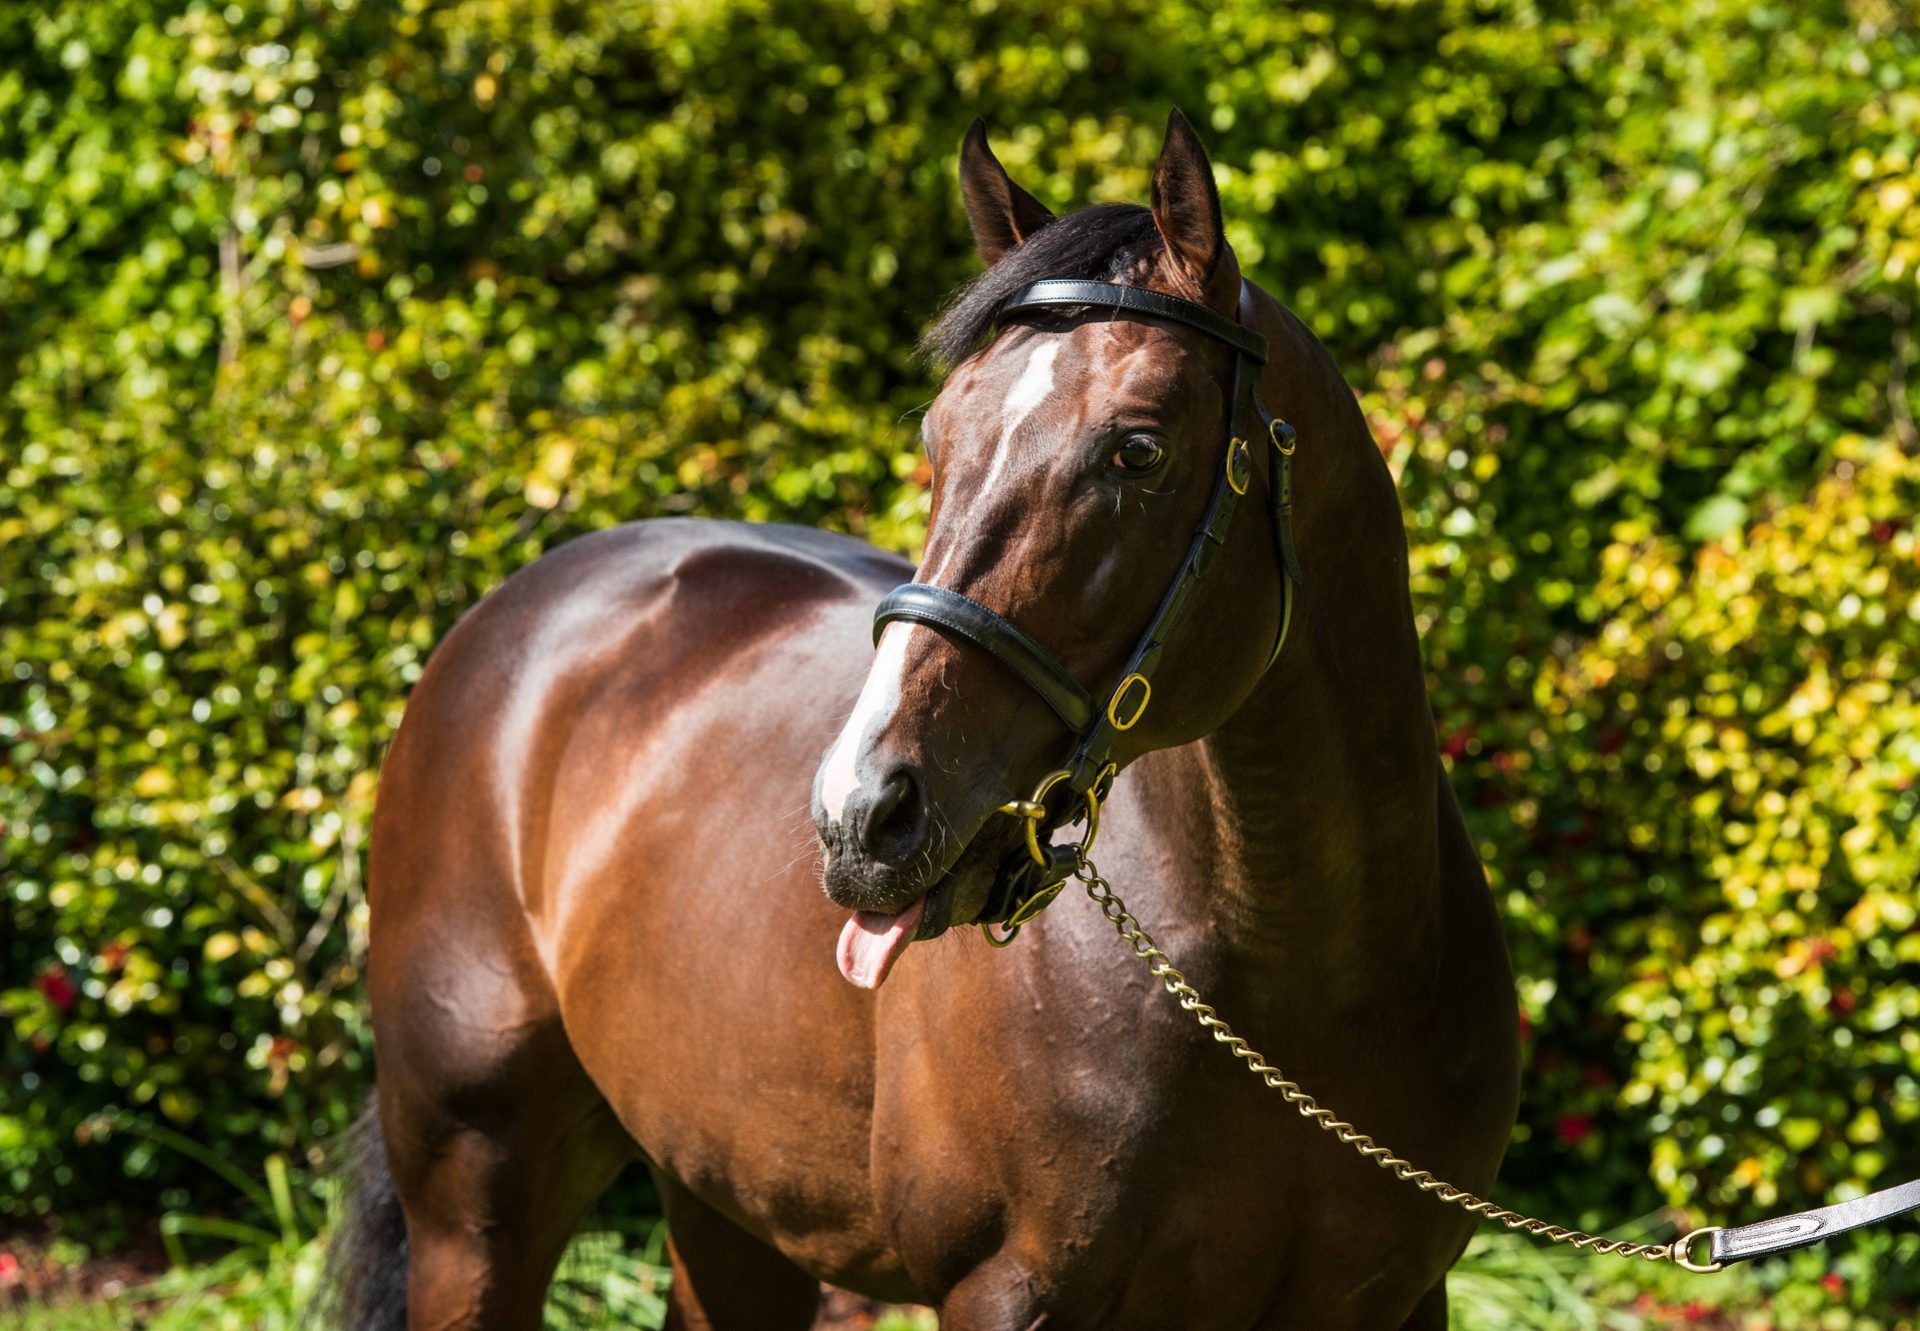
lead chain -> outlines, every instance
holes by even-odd
[[[1480,1218],[1552,1242],[1624,1258],[1638,1258],[1654,1263],[1673,1261],[1695,1271],[1718,1270],[1718,1266],[1696,1265],[1686,1259],[1686,1245],[1694,1234],[1670,1244],[1648,1244],[1609,1239],[1554,1224],[1500,1206],[1452,1184],[1398,1156],[1319,1103],[1232,1030],[1175,967],[1083,853],[1074,872],[1091,899],[1171,996],[1253,1073],[1321,1130],[1329,1133],[1380,1168],[1438,1198]]]

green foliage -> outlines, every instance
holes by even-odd
[[[1141,196],[1167,104],[1182,104],[1210,137],[1233,239],[1252,275],[1290,301],[1346,363],[1406,494],[1416,585],[1445,750],[1510,924],[1531,1031],[1526,1107],[1504,1187],[1516,1197],[1609,1218],[1663,1201],[1739,1216],[1913,1173],[1920,965],[1914,930],[1920,655],[1911,321],[1920,256],[1920,40],[1910,8],[1878,0],[1759,6],[1734,0],[1421,0],[1348,5],[737,0],[611,6],[582,0],[121,0],[0,7],[0,1064],[0,1215],[191,1201],[208,1176],[138,1133],[96,1134],[101,1114],[170,1128],[251,1173],[274,1154],[312,1165],[367,1081],[361,859],[377,761],[429,649],[473,600],[557,541],[625,519],[689,511],[830,525],[911,551],[924,524],[924,476],[909,415],[934,389],[909,352],[920,324],[973,268],[951,176],[963,124],[984,113],[1009,168],[1051,206]]]
[[[1670,1331],[1701,1326],[1731,1331],[1913,1331],[1912,1316],[1890,1315],[1879,1292],[1885,1270],[1911,1261],[1920,1248],[1915,1235],[1869,1234],[1838,1250],[1803,1251],[1773,1262],[1735,1267],[1708,1278],[1641,1261],[1600,1258],[1493,1230],[1477,1235],[1448,1278],[1451,1331]],[[1636,1238],[1656,1238],[1657,1223],[1629,1227]]]
[[[0,1331],[103,1331],[132,1325],[150,1331],[293,1331],[310,1324],[309,1313],[323,1278],[330,1238],[315,1204],[292,1186],[283,1156],[269,1156],[261,1179],[249,1178],[190,1141],[162,1130],[158,1144],[204,1166],[235,1192],[232,1199],[267,1221],[269,1229],[216,1216],[169,1213],[160,1222],[171,1266],[163,1275],[95,1300],[72,1298],[21,1305],[12,1315],[0,1311]],[[611,1223],[596,1215],[566,1248],[550,1287],[543,1323],[548,1331],[595,1331],[606,1326],[658,1331],[665,1319],[665,1293],[672,1274],[666,1262],[664,1222]],[[210,1241],[217,1256],[199,1256]]]
[[[591,1225],[572,1241],[555,1275],[548,1294],[545,1322],[548,1331],[587,1331],[600,1327],[629,1327],[655,1331],[665,1323],[665,1293],[672,1277],[665,1250],[666,1235],[664,1222],[654,1222],[643,1235]]]
[[[1487,1232],[1476,1236],[1448,1278],[1449,1322],[1452,1331],[1508,1331],[1521,1327],[1550,1327],[1573,1331],[1601,1331],[1600,1314],[1581,1285],[1589,1270],[1586,1260],[1572,1250],[1544,1247],[1519,1236]]]

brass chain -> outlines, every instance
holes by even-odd
[[[1380,1168],[1438,1198],[1480,1218],[1532,1236],[1594,1252],[1656,1263],[1671,1261],[1691,1271],[1703,1273],[1720,1270],[1719,1264],[1694,1263],[1688,1254],[1694,1241],[1712,1230],[1698,1230],[1668,1244],[1633,1243],[1610,1239],[1561,1226],[1505,1208],[1452,1184],[1398,1156],[1319,1103],[1231,1029],[1174,966],[1083,852],[1074,871],[1089,896],[1168,993],[1255,1075],[1297,1109],[1300,1114]]]

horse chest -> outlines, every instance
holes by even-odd
[[[1258,1326],[1271,1313],[1331,1327],[1353,1310],[1400,1306],[1445,1267],[1454,1226],[1429,1212],[1432,1202],[1370,1169],[1294,1114],[1233,1061],[1163,994],[1094,958],[1047,958],[1036,948],[1026,982],[1010,982],[1006,966],[993,993],[969,991],[954,968],[940,978],[973,1020],[930,1023],[895,1033],[897,1062],[883,1035],[875,1109],[874,1214],[890,1218],[887,1241],[919,1297],[935,1300],[986,1270],[1004,1287],[1044,1288],[1103,1325],[1208,1324],[1191,1319],[1195,1288],[1220,1290],[1219,1325]],[[1417,1042],[1330,1037],[1287,1024],[1281,1004],[1253,1028],[1299,1056],[1349,1103],[1418,1103],[1417,1084],[1428,1070]],[[1210,950],[1198,933],[1183,940],[1195,974],[1233,994],[1233,960]],[[1328,1066],[1361,1054],[1363,1070]],[[1363,1234],[1347,1218],[1369,1217]],[[1054,946],[1071,951],[1063,928]]]

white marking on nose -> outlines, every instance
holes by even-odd
[[[908,643],[917,626],[895,622],[885,628],[867,679],[850,715],[824,760],[819,779],[819,794],[827,819],[834,824],[841,820],[847,799],[858,786],[858,761],[872,734],[887,722],[899,705]]]

